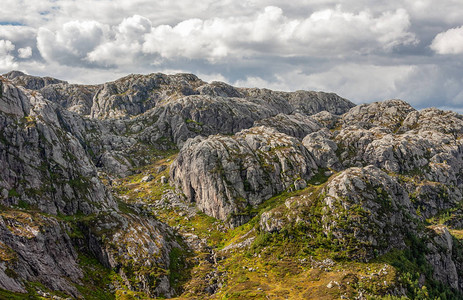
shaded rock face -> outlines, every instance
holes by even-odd
[[[25,293],[26,281],[38,282],[53,290],[58,290],[75,297],[81,296],[76,286],[81,285],[84,274],[80,266],[76,250],[92,253],[107,267],[119,272],[128,287],[134,290],[143,291],[154,297],[159,295],[172,296],[173,292],[166,274],[169,266],[169,253],[173,247],[179,247],[167,226],[141,212],[130,214],[122,214],[111,194],[97,176],[97,170],[89,155],[89,147],[85,139],[96,131],[104,132],[102,124],[84,119],[43,98],[40,93],[15,86],[8,80],[2,78],[0,82],[0,166],[3,170],[0,174],[0,246],[0,288]],[[63,216],[84,216],[86,221],[79,225],[85,236],[70,239],[68,233],[76,229]],[[163,270],[159,273],[150,273],[150,270]]]
[[[268,117],[277,113],[276,110],[261,106],[241,98],[228,98],[204,96],[189,96],[165,104],[159,110],[157,125],[161,129],[163,124],[170,125],[166,128],[170,133],[175,144],[182,145],[189,138],[199,135],[206,136],[219,133],[226,134],[233,134],[243,129],[250,128],[256,120]],[[160,130],[161,133],[165,130]]]
[[[83,274],[77,262],[77,254],[72,245],[71,240],[62,226],[56,219],[36,214],[7,210],[0,213],[0,288],[25,294],[26,290],[22,280],[42,283],[54,290],[60,290],[68,293],[76,297],[81,294],[70,282],[80,285]]]
[[[90,251],[107,267],[116,270],[123,280],[125,285],[132,290],[141,291],[152,297],[161,295],[165,297],[172,297],[175,291],[171,287],[167,273],[170,263],[169,254],[173,248],[182,248],[175,241],[173,231],[166,225],[152,218],[144,217],[140,214],[120,214],[113,212],[103,215],[89,224],[88,234]],[[110,235],[102,234],[110,231]]]
[[[81,85],[62,83],[58,83],[60,84],[47,85],[39,90],[43,97],[53,102],[58,104],[67,110],[74,112],[81,115],[90,115],[93,102],[93,98],[96,93],[100,87],[96,86]]]
[[[297,139],[281,133],[266,127],[255,127],[240,132],[233,137],[225,136],[211,136],[206,139],[200,137],[190,140],[186,143],[171,167],[170,176],[176,186],[180,187],[190,201],[196,202],[198,208],[207,214],[226,221],[231,216],[231,224],[239,225],[247,219],[242,219],[238,216],[249,206],[255,207],[267,199],[291,186],[298,178],[309,180],[318,169],[311,155]]]
[[[3,96],[0,100],[0,134],[2,141],[0,145],[0,166],[4,170],[1,174],[0,187],[2,191],[1,203],[5,205],[17,205],[19,200],[36,207],[42,211],[53,214],[74,214],[79,211],[86,214],[98,212],[98,210],[115,206],[114,200],[106,191],[103,185],[96,177],[96,169],[77,139],[62,128],[60,122],[60,113],[54,105],[46,101],[38,94],[31,93],[9,84],[3,84]]]
[[[427,259],[433,267],[433,274],[434,278],[456,290],[460,290],[463,283],[463,280],[461,272],[462,262],[461,258],[458,253],[458,247],[455,243],[454,239],[445,226],[432,226],[427,234],[428,234],[429,238],[427,245],[428,252],[426,256]]]

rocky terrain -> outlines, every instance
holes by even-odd
[[[238,88],[219,82],[206,83],[192,74],[164,74],[132,75],[100,85],[78,85],[48,77],[35,77],[14,70],[0,78],[0,298],[113,299],[155,298],[236,299],[382,299],[458,299],[463,297],[463,224],[462,220],[463,166],[463,115],[431,108],[418,111],[400,99],[357,105],[334,94],[308,91],[278,92],[265,89]]]

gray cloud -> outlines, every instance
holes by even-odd
[[[463,110],[463,69],[460,62],[463,51],[463,8],[458,0],[385,1],[373,0],[302,0],[294,1],[262,0],[236,1],[229,0],[177,1],[122,0],[118,1],[64,0],[37,0],[32,3],[12,0],[6,0],[0,15],[0,71],[16,68],[38,75],[51,75],[73,82],[101,82],[114,79],[128,73],[169,72],[193,72],[208,80],[222,80],[236,85],[265,87],[283,90],[309,89],[332,91],[359,103],[392,98],[402,98],[418,108],[434,106]]]

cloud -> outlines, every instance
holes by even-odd
[[[402,9],[386,12],[378,16],[373,15],[367,11],[362,11],[357,14],[343,11],[340,7],[315,12],[305,18],[291,18],[285,15],[282,9],[270,5],[254,16],[222,18],[217,18],[205,20],[197,19],[186,20],[174,26],[162,25],[154,28],[147,36],[143,48],[144,53],[156,53],[165,58],[171,58],[181,56],[193,59],[204,58],[214,61],[227,56],[243,57],[253,55],[262,55],[275,54],[285,56],[315,56],[344,55],[346,51],[365,54],[374,52],[389,51],[399,45],[405,45],[416,44],[418,40],[414,34],[408,31],[410,24],[409,16],[406,11]]]
[[[459,54],[463,53],[463,26],[454,28],[448,30],[444,32],[439,33],[434,39],[430,47],[434,51],[439,54]]]
[[[376,101],[398,97],[400,92],[397,87],[399,83],[406,80],[413,71],[415,67],[409,65],[391,66],[372,65],[364,64],[347,63],[345,64],[335,65],[330,68],[308,74],[300,69],[292,70],[279,74],[274,81],[267,81],[258,77],[250,77],[243,81],[234,82],[239,86],[269,87],[278,90],[290,91],[295,89],[310,90],[319,90],[327,92],[335,92],[357,103]]]
[[[318,72],[305,72],[302,68],[294,69],[288,69],[280,73],[271,80],[267,80],[257,76],[247,77],[246,79],[233,82],[236,86],[249,87],[265,87],[277,90],[292,91],[299,89],[308,90],[319,90],[327,92],[334,92],[358,104],[395,98],[405,100],[416,108],[435,107],[442,107],[458,109],[463,109],[463,92],[461,87],[463,83],[460,70],[462,64],[444,65],[445,66],[431,64],[417,65],[404,64],[400,65],[373,65],[361,63],[342,63],[325,68]]]
[[[5,71],[16,68],[18,65],[15,61],[14,56],[10,54],[15,48],[15,46],[11,41],[7,40],[0,40],[0,70]]]
[[[198,19],[187,19],[173,26],[167,24],[154,26],[148,18],[138,15],[123,19],[119,24],[112,26],[94,21],[73,21],[66,23],[57,32],[44,28],[39,29],[37,39],[38,50],[47,61],[55,60],[63,64],[72,65],[80,63],[106,67],[112,67],[129,64],[141,59],[155,63],[162,59],[172,60],[178,58],[205,60],[215,62],[233,57],[238,58],[261,55],[300,56],[312,56],[345,55],[347,51],[356,54],[364,54],[391,51],[395,46],[415,44],[417,40],[413,33],[409,32],[410,23],[408,13],[404,10],[388,11],[376,16],[364,10],[357,14],[343,11],[340,7],[315,12],[304,18],[293,18],[285,15],[282,9],[274,6],[269,6],[254,15],[224,18]]]
[[[136,15],[125,19],[117,26],[112,28],[112,38],[106,40],[90,52],[87,55],[87,60],[94,63],[104,66],[130,65],[139,60],[140,56],[142,56],[142,44],[144,41],[144,36],[152,30],[152,24],[150,20],[138,15]]]
[[[152,24],[150,20],[142,16],[138,15],[133,16],[125,19],[120,23],[118,27],[118,31],[120,34],[118,37],[129,41],[134,40],[142,40],[144,34],[149,33],[151,30]]]
[[[437,6],[435,0],[389,0],[296,0],[292,1],[266,0],[233,1],[229,0],[177,1],[125,0],[41,0],[29,1],[3,0],[0,12],[0,40],[3,40],[0,55],[0,70],[7,71],[18,68],[32,74],[53,76],[72,82],[93,83],[113,80],[129,73],[172,72],[191,72],[206,80],[216,79],[243,86],[256,86],[289,91],[300,89],[332,91],[357,102],[365,102],[397,97],[409,101],[417,107],[436,106],[463,108],[463,67],[460,34],[462,30],[463,8],[459,0],[441,0]]]
[[[6,39],[11,41],[15,43],[17,42],[24,41],[34,41],[36,37],[36,34],[37,30],[31,27],[25,26],[0,25],[0,38]]]
[[[39,28],[37,38],[37,46],[43,58],[49,61],[55,61],[67,65],[83,65],[87,64],[86,58],[88,53],[92,51],[104,41],[109,29],[107,26],[95,21],[71,21],[63,25],[61,29],[55,32],[45,28]]]
[[[32,48],[30,47],[24,47],[26,48],[22,48],[18,49],[18,56],[21,58],[26,59],[31,57],[32,55]]]

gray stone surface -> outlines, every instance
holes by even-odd
[[[232,227],[247,222],[260,204],[281,192],[298,190],[300,195],[288,198],[283,204],[261,214],[259,230],[274,233],[288,227],[313,221],[310,208],[318,200],[320,225],[324,233],[345,244],[356,242],[355,259],[366,260],[394,249],[405,249],[407,236],[412,234],[426,240],[426,259],[433,268],[433,278],[459,290],[463,284],[458,246],[445,227],[425,228],[424,221],[450,210],[455,213],[446,225],[462,228],[460,203],[463,195],[463,117],[456,113],[431,108],[417,111],[404,101],[392,100],[356,106],[349,101],[331,93],[300,91],[290,93],[261,89],[237,88],[221,82],[207,83],[190,74],[166,75],[162,74],[132,75],[100,85],[76,85],[48,77],[34,77],[14,70],[0,78],[0,204],[7,209],[0,214],[0,288],[20,292],[25,292],[25,281],[38,281],[50,288],[79,297],[75,284],[80,284],[83,275],[66,223],[57,216],[82,214],[95,216],[85,227],[85,236],[81,241],[106,267],[118,269],[128,288],[144,292],[153,297],[174,295],[167,276],[152,278],[145,266],[168,269],[170,249],[178,246],[169,228],[140,209],[127,213],[121,212],[109,189],[100,179],[127,175],[156,160],[164,150],[181,150],[171,166],[169,177],[161,178],[162,184],[173,184],[199,209],[209,215],[225,221]],[[183,201],[163,201],[154,205],[170,206]],[[135,271],[136,282],[129,280],[128,274]],[[167,169],[164,165],[154,172],[159,173]]]
[[[207,214],[223,220],[231,219],[232,225],[240,225],[247,218],[241,219],[244,210],[249,206],[254,207],[276,194],[288,188],[298,178],[309,180],[318,169],[312,156],[302,144],[295,138],[266,127],[256,127],[241,131],[233,137],[219,135],[211,136],[206,139],[199,137],[189,140],[184,146],[171,166],[170,177],[175,185],[182,189],[188,199],[197,204],[198,208]]]

